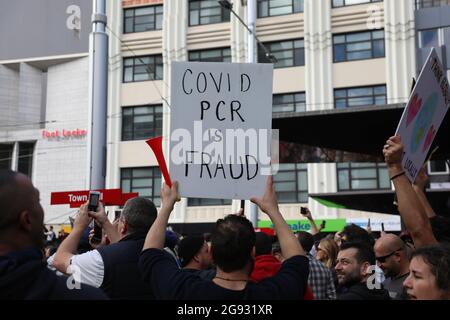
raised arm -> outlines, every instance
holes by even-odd
[[[282,216],[278,207],[278,203],[273,184],[272,176],[269,176],[267,180],[266,189],[262,198],[258,198],[254,197],[250,199],[253,203],[257,204],[260,209],[269,216],[273,224],[278,237],[278,238],[283,256],[287,259],[297,255],[305,255],[305,252],[299,242]]]
[[[425,189],[428,182],[428,177],[426,173],[424,166],[420,171],[413,185],[413,188],[422,205],[423,206],[428,217],[429,218],[436,216],[436,215],[427,198],[425,193]]]
[[[152,225],[146,237],[143,249],[144,250],[152,248],[160,249],[164,249],[165,237],[165,233],[170,215],[173,209],[176,202],[181,201],[178,192],[178,182],[175,181],[170,189],[164,182],[161,193],[162,206],[155,221]]]
[[[87,227],[92,219],[88,216],[88,204],[86,203],[81,206],[77,216],[74,222],[73,230],[69,235],[60,245],[55,254],[53,265],[56,269],[63,273],[67,273],[67,268],[69,267],[72,256],[76,255],[79,243],[84,231]]]
[[[310,222],[311,228],[311,233],[312,235],[316,235],[316,234],[320,233],[320,232],[323,227],[322,228],[322,224],[320,230],[317,226],[313,218],[310,210],[308,209],[310,208],[305,208],[306,210],[306,215],[304,215],[308,220]]]
[[[429,220],[422,205],[409,180],[404,173],[402,166],[403,147],[399,136],[395,136],[388,139],[383,149],[383,153],[389,172],[389,174],[394,185],[398,201],[398,208],[401,216],[408,231],[413,239],[416,248],[422,246],[436,244],[437,242],[433,234]]]

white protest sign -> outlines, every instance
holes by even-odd
[[[450,105],[450,97],[449,84],[446,76],[446,72],[443,68],[434,48],[433,48],[419,76],[407,106],[404,111],[395,135],[400,135],[404,149],[404,153],[402,161],[402,165],[409,180],[414,182],[421,167],[422,167],[430,147]]]
[[[273,66],[269,64],[255,64],[188,62],[173,62],[171,78],[171,99],[170,174],[173,180],[180,181],[180,196],[189,197],[231,199],[248,199],[252,196],[263,196],[267,177],[270,173],[270,162]]]

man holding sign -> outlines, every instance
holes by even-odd
[[[383,154],[389,170],[390,178],[394,185],[399,205],[399,211],[407,230],[413,239],[415,248],[437,243],[429,220],[424,207],[412,186],[418,175],[438,130],[450,105],[450,87],[441,64],[434,48],[433,48],[421,72],[398,126],[396,135],[388,139],[383,149]]]

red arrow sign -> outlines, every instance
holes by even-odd
[[[51,205],[69,204],[71,208],[75,208],[79,207],[84,203],[88,201],[89,190],[85,190],[81,191],[55,192],[51,193]],[[123,206],[127,200],[136,197],[140,195],[137,193],[127,193],[123,194],[121,189],[105,189],[103,190],[98,190],[101,194],[100,199],[105,206],[112,205],[116,205]]]

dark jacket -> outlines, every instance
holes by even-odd
[[[390,300],[389,292],[384,289],[369,289],[365,282],[361,282],[353,285],[348,288],[344,289],[342,293],[338,295],[338,300]]]
[[[44,262],[42,252],[34,247],[22,250],[13,252],[0,257],[0,300],[6,299],[17,300],[84,300],[98,299],[103,300],[107,298],[101,290],[84,284],[79,284],[79,290],[67,276],[58,276],[52,271],[47,268],[46,262]],[[69,286],[73,288],[69,290]]]
[[[136,232],[125,237],[117,243],[99,248],[97,249],[101,256],[104,264],[104,275],[101,287],[108,296],[112,299],[154,299],[150,286],[144,283],[138,265],[139,258],[144,244],[146,233],[142,232],[140,233]]]

